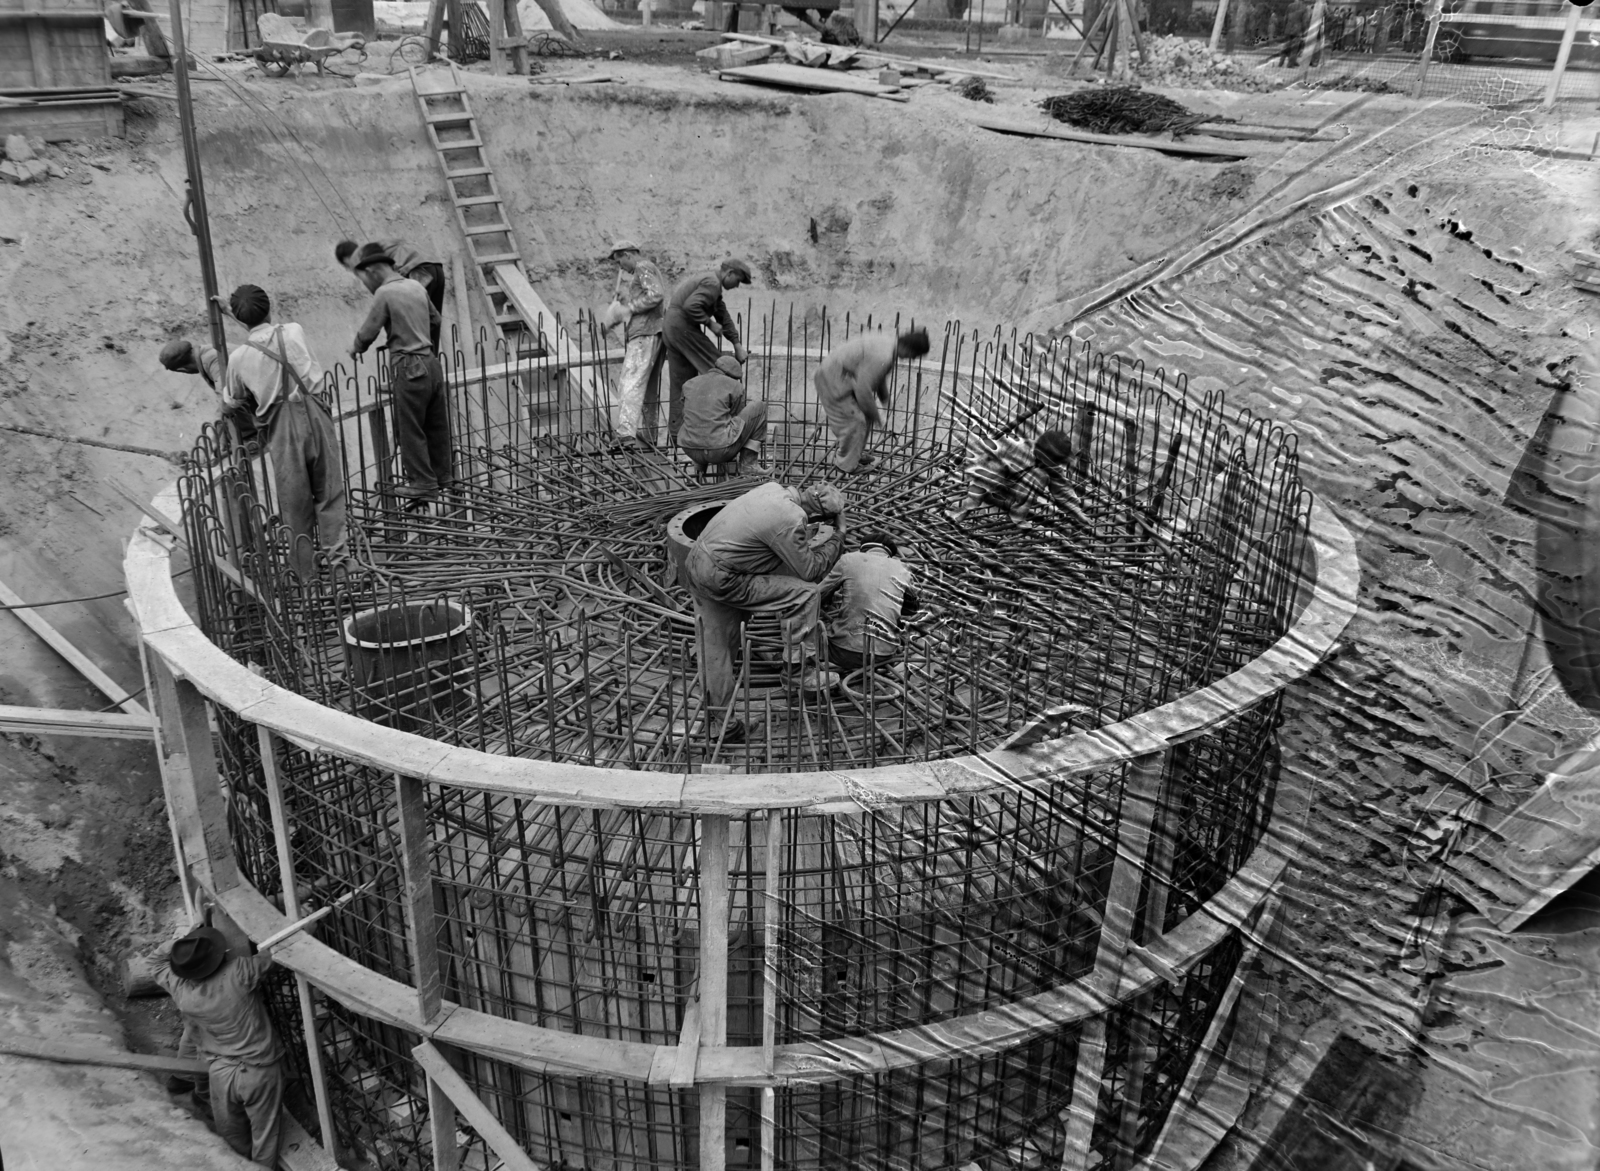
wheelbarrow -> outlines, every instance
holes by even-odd
[[[265,13],[258,18],[258,27],[263,45],[251,51],[270,75],[283,76],[307,63],[314,64],[319,73],[326,73],[329,59],[337,57],[343,64],[358,65],[367,59],[364,37],[356,33],[337,33],[321,28],[300,31],[287,18],[275,13]],[[360,56],[349,57],[350,52]]]

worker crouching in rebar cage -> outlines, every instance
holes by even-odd
[[[831,806],[731,814],[714,844],[704,815],[619,798],[572,803],[431,781],[411,814],[398,805],[391,772],[276,742],[296,882],[358,898],[327,920],[322,941],[379,975],[409,983],[419,969],[402,871],[426,861],[444,997],[502,1022],[678,1051],[708,996],[702,921],[707,857],[726,858],[726,952],[720,1046],[799,1054],[776,1085],[733,1084],[717,1099],[650,1068],[587,1077],[476,1055],[461,1074],[533,1160],[552,1165],[685,1169],[740,1161],[782,1168],[1023,1168],[1150,1149],[1235,970],[1240,935],[1222,930],[1185,972],[1106,1015],[1006,1025],[1015,1004],[1055,995],[1102,970],[1108,906],[1132,897],[1129,938],[1151,940],[1201,910],[1258,848],[1275,797],[1278,700],[1270,691],[1164,754],[1089,768],[1052,763],[1056,739],[1170,705],[1242,668],[1283,638],[1307,600],[1308,512],[1291,436],[1227,414],[1222,400],[1070,343],[943,330],[928,355],[899,365],[868,468],[846,477],[833,470],[811,375],[831,346],[875,323],[745,314],[747,389],[769,407],[765,453],[777,485],[841,499],[843,557],[892,555],[920,605],[874,615],[854,646],[833,644],[826,615],[806,636],[832,679],[788,663],[782,616],[755,607],[725,631],[728,669],[714,693],[696,622],[690,554],[710,515],[765,482],[755,477],[690,480],[671,453],[612,441],[610,390],[616,359],[598,346],[519,362],[480,344],[446,363],[457,484],[434,509],[406,510],[379,383],[366,368],[338,372],[336,409],[351,477],[351,570],[294,575],[247,461],[208,432],[182,484],[201,622],[210,639],[272,681],[342,712],[504,758],[681,776],[729,771],[782,792],[837,771],[848,795]],[[336,1006],[318,1043],[340,1078],[342,1141],[414,1162],[426,1158],[428,1086],[392,1028]],[[242,871],[263,892],[280,884],[263,762],[250,724],[220,718],[232,829]],[[973,460],[1011,438],[1019,455],[974,491]],[[421,809],[428,849],[407,856],[397,826]],[[711,1120],[727,1146],[719,1162],[701,1147],[702,1123]],[[1129,872],[1130,825],[1147,844]],[[464,1166],[490,1161],[480,1134]]]

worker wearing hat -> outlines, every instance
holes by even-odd
[[[653,444],[657,437],[660,370],[663,356],[662,322],[667,283],[656,265],[642,255],[638,244],[628,238],[615,240],[609,256],[620,266],[616,293],[602,320],[604,328],[625,327],[625,353],[619,385],[615,436],[624,442],[641,438]]]
[[[759,466],[760,447],[766,433],[768,409],[764,401],[749,402],[743,383],[743,367],[730,355],[721,355],[712,370],[690,379],[684,387],[684,412],[679,438],[684,453],[698,468],[738,460],[740,473],[750,473]]]
[[[392,257],[396,270],[404,277],[414,280],[422,285],[438,316],[431,323],[430,338],[435,352],[439,352],[444,296],[446,285],[443,265],[406,240],[396,238],[377,242],[384,252]],[[336,245],[335,256],[339,263],[353,272],[359,247],[355,241],[343,240]],[[462,344],[470,349],[469,339],[462,339]]]
[[[380,332],[386,332],[392,381],[390,386],[398,445],[407,483],[394,489],[397,494],[421,506],[438,499],[451,479],[451,445],[443,373],[431,339],[432,324],[439,317],[421,284],[404,277],[396,270],[393,256],[379,243],[367,243],[356,253],[352,267],[375,299],[348,352],[356,359],[375,342]]]
[[[920,608],[912,570],[900,559],[898,545],[885,533],[877,532],[864,535],[857,550],[843,554],[820,584],[819,593],[823,605],[831,662],[846,671],[864,667],[869,656],[876,663],[888,662],[898,655],[901,620],[915,613]]]
[[[219,351],[210,345],[195,346],[189,339],[178,338],[168,341],[159,353],[159,360],[163,367],[172,372],[201,376],[213,390],[217,390],[224,377],[224,372]],[[253,413],[245,407],[233,408],[223,406],[221,415],[235,423],[239,432],[240,442],[250,448],[259,442]]]
[[[232,950],[222,932],[202,925],[173,943],[166,968],[157,972],[156,981],[168,992],[209,1065],[211,1107],[217,1132],[236,1153],[263,1166],[276,1167],[284,1084],[280,1063],[284,1053],[256,990],[272,964],[270,951],[249,956]]]
[[[744,494],[717,511],[690,548],[684,563],[700,623],[700,656],[708,704],[721,709],[732,699],[735,680],[735,654],[740,623],[755,612],[776,614],[782,627],[787,659],[800,664],[814,648],[820,598],[817,584],[834,565],[842,549],[844,497],[836,486],[823,484],[800,489],[770,481]],[[801,685],[814,690],[830,687],[838,678],[832,672],[813,670],[804,676]],[[813,543],[816,532],[810,521],[831,518],[835,530],[821,542]]]
[[[736,325],[724,301],[724,292],[751,283],[751,271],[743,261],[730,259],[722,262],[717,272],[700,273],[684,280],[672,291],[663,318],[663,339],[669,371],[668,439],[670,443],[677,444],[683,413],[682,394],[684,385],[692,378],[711,369],[720,355],[720,340],[731,343],[734,358],[743,364],[747,356]]]

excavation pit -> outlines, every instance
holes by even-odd
[[[1182,380],[1044,339],[971,336],[952,326],[925,360],[901,369],[872,469],[844,480],[849,534],[888,531],[918,575],[925,616],[903,633],[894,665],[820,694],[794,687],[759,620],[746,632],[733,738],[707,708],[697,679],[693,606],[668,573],[673,540],[748,481],[693,482],[658,455],[617,445],[608,430],[611,365],[554,359],[451,368],[457,485],[435,515],[401,508],[385,401],[362,370],[338,378],[361,572],[298,580],[271,525],[272,501],[249,463],[208,433],[182,486],[190,542],[215,554],[195,575],[201,628],[226,655],[180,668],[214,699],[236,686],[271,687],[266,703],[218,703],[230,844],[245,883],[221,898],[231,916],[267,923],[285,876],[330,896],[368,886],[303,951],[325,993],[314,1028],[340,1142],[406,1166],[428,1161],[428,1091],[407,1032],[463,1051],[464,1076],[526,1152],[543,1165],[686,1169],[721,1162],[798,1169],[1059,1165],[1069,1152],[1147,1151],[1159,1135],[1245,948],[1244,926],[1281,861],[1271,850],[1280,690],[1314,663],[1349,613],[1339,591],[1354,584],[1347,536],[1301,487],[1292,436],[1189,396]],[[748,388],[772,413],[766,456],[786,484],[830,476],[810,374],[852,325],[780,333],[777,312],[754,324]],[[992,504],[952,521],[965,493],[964,458],[1027,415],[1026,435],[1054,427],[1072,437],[1067,503],[1041,497],[1026,528]],[[447,663],[407,668],[405,694],[345,669],[344,622],[446,599],[471,610]],[[1130,959],[1099,999],[1107,930],[1157,949],[1172,984]],[[303,1037],[308,1023],[287,996],[274,1006],[280,1026]],[[467,1166],[493,1166],[482,1134],[466,1137]],[[1094,1125],[1079,1133],[1068,1106],[1093,1094]],[[218,512],[244,498],[250,523]]]

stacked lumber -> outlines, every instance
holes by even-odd
[[[1571,251],[1575,262],[1572,278],[1574,288],[1591,293],[1600,293],[1600,254],[1584,250],[1575,250]]]
[[[792,36],[786,39],[725,32],[722,44],[698,53],[706,68],[717,71],[722,79],[822,92],[849,92],[904,101],[903,89],[932,82],[959,83],[971,78],[1006,81],[1018,80],[1011,75],[932,63],[883,53],[870,48],[834,46]]]

